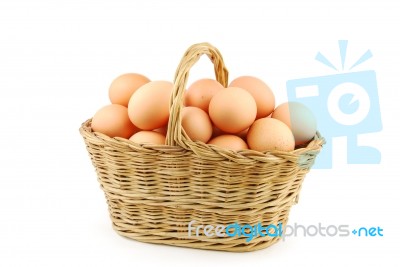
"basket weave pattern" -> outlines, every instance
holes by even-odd
[[[91,119],[83,123],[80,130],[94,166],[102,189],[106,196],[113,227],[119,234],[140,241],[206,249],[230,251],[251,251],[267,247],[279,240],[279,237],[257,236],[247,243],[244,236],[225,237],[197,235],[194,230],[188,235],[188,224],[195,219],[194,228],[200,225],[227,225],[233,223],[254,225],[260,223],[265,226],[279,223],[286,224],[291,206],[296,203],[305,174],[308,172],[321,148],[324,140],[319,134],[305,147],[289,152],[270,151],[262,153],[250,150],[235,152],[193,141],[188,138],[181,125],[181,111],[183,107],[183,96],[190,69],[203,54],[207,55],[213,63],[217,80],[226,87],[228,81],[228,74],[221,55],[216,48],[207,43],[202,43],[191,46],[184,55],[175,75],[173,92],[170,103],[170,115],[166,145],[137,144],[122,138],[111,138],[103,134],[91,131]]]

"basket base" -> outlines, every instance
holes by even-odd
[[[212,242],[208,241],[189,239],[177,239],[169,237],[161,238],[157,236],[147,236],[139,235],[136,233],[128,233],[124,231],[119,230],[119,227],[113,223],[112,226],[115,231],[120,235],[127,238],[137,241],[147,243],[162,245],[166,245],[189,248],[219,251],[234,252],[250,252],[259,250],[264,249],[280,241],[281,237],[274,237],[267,240],[259,241],[255,243],[244,244],[242,240],[236,244],[233,242],[218,243],[217,241]]]
[[[165,207],[152,207],[149,213],[156,214],[161,212],[171,215],[167,219],[164,217],[162,222],[157,223],[156,217],[145,218],[149,216],[143,216],[143,207],[137,208],[126,216],[114,210],[110,209],[110,214],[113,229],[120,235],[138,241],[147,243],[160,244],[201,249],[234,252],[247,252],[254,251],[266,248],[276,243],[281,239],[281,234],[260,236],[258,232],[254,231],[259,222],[264,227],[269,225],[280,226],[278,233],[282,233],[288,219],[290,208],[283,209],[278,216],[272,218],[267,214],[260,217],[252,217],[244,216],[237,222],[239,226],[244,226],[247,222],[251,223],[253,233],[255,233],[251,240],[245,240],[249,236],[239,235],[229,236],[222,230],[223,236],[216,236],[216,233],[211,236],[205,236],[204,231],[206,225],[217,226],[220,219],[213,217],[207,218],[206,214],[202,214],[195,216],[188,210],[181,210],[174,209],[173,215],[167,211]],[[224,219],[222,225],[226,226],[234,222],[234,216],[226,222]],[[214,229],[207,232],[213,233]],[[196,218],[192,221],[190,218]]]

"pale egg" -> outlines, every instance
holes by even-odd
[[[316,119],[314,115],[311,110],[304,105],[300,103],[296,102],[287,102],[278,106],[273,113],[272,118],[278,119],[286,124],[290,128],[293,133],[295,140],[295,144],[299,145],[308,143],[315,135],[317,130],[317,124]]]

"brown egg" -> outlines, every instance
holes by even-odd
[[[112,104],[119,104],[128,107],[129,100],[134,92],[143,85],[151,81],[148,78],[140,74],[132,73],[128,73],[120,76],[115,79],[111,84],[109,90],[109,97]]]
[[[130,137],[129,140],[130,140],[136,143],[142,144],[146,143],[153,144],[164,145],[165,143],[166,137],[162,134],[157,132],[151,131],[139,131]]]
[[[202,79],[193,83],[188,89],[185,93],[185,106],[192,106],[197,107],[203,110],[208,113],[209,104],[213,96],[221,90],[225,89],[218,81],[211,79]]]
[[[260,151],[272,150],[285,151],[290,151],[294,150],[295,144],[294,138],[292,133],[288,126],[282,122],[276,119],[270,118],[263,118],[255,121],[248,131],[247,138],[247,142],[250,148],[250,149]]]
[[[220,91],[211,99],[209,107],[209,114],[212,121],[218,128],[227,133],[238,133],[248,128],[254,121],[256,116],[257,110],[256,102],[249,92],[243,89],[234,87],[229,87]]]
[[[168,123],[169,113],[169,102],[173,87],[173,83],[166,81],[152,81],[139,88],[132,96],[128,105],[128,114],[131,121],[139,128],[145,130],[152,130],[163,127]]]
[[[242,88],[248,91],[252,95],[256,102],[257,106],[257,114],[256,119],[266,117],[272,113],[274,109],[275,105],[275,99],[274,95],[272,91],[266,83],[259,79],[255,77],[249,76],[241,76],[232,81],[229,86]]]
[[[127,108],[121,105],[113,104],[104,107],[97,111],[92,120],[91,126],[93,131],[102,133],[107,135],[110,137],[119,137],[128,138],[139,130],[133,125],[128,116],[128,112]]]
[[[286,124],[290,128],[293,133],[295,140],[295,144],[298,145],[307,143],[315,136],[317,129],[317,123],[312,111],[308,109],[305,105],[297,102],[287,102],[278,106],[273,113],[272,118],[278,119]]]
[[[245,141],[239,137],[235,135],[221,135],[211,139],[208,143],[208,144],[213,145],[230,150],[237,151],[245,149],[249,149]]]
[[[182,111],[182,126],[184,130],[188,136],[192,141],[200,141],[206,143],[210,140],[213,130],[211,121],[207,113],[201,109],[196,107],[184,107]]]

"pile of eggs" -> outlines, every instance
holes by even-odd
[[[193,141],[200,141],[208,144],[235,151],[250,149],[258,151],[274,150],[283,151],[292,151],[297,146],[307,144],[316,134],[316,120],[311,111],[304,105],[294,102],[287,102],[275,107],[275,98],[273,92],[266,83],[256,77],[248,76],[241,76],[232,81],[226,89],[220,83],[212,79],[202,79],[191,84],[185,92],[184,105],[182,112],[182,127],[189,138]],[[140,144],[146,143],[160,145],[165,144],[169,115],[169,104],[174,84],[168,81],[151,81],[143,75],[130,73],[118,76],[111,84],[109,91],[110,104],[97,111],[92,120],[91,126],[93,131],[102,133],[111,137],[122,137]]]

